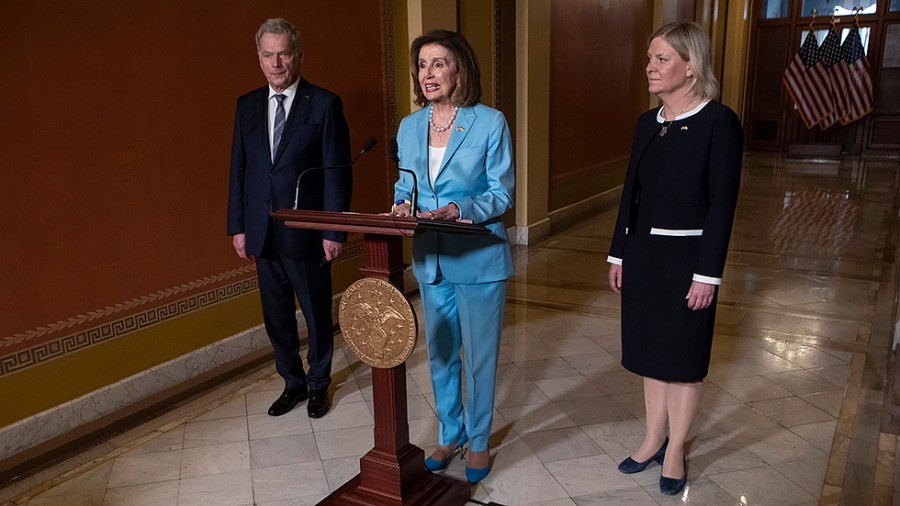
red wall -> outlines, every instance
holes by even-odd
[[[255,55],[254,34],[262,20],[279,15],[293,21],[304,34],[304,75],[313,82],[331,89],[343,97],[355,147],[372,134],[380,140],[378,147],[355,167],[355,210],[383,209],[391,197],[385,193],[384,124],[379,2],[368,0],[342,1],[339,9],[331,2],[256,0],[150,2],[138,0],[37,2],[5,0],[0,4],[0,121],[0,218],[0,338],[241,266],[224,231],[229,153],[235,98],[265,83]]]
[[[652,11],[648,2],[636,2],[632,0],[567,0],[551,3],[551,103],[550,162],[549,175],[552,182],[593,171],[603,163],[629,155],[633,131],[638,115],[646,109],[644,68],[646,60],[646,39],[651,30]],[[585,196],[596,194],[601,188],[587,188]]]

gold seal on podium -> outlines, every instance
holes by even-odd
[[[415,347],[417,335],[417,324],[414,312],[405,296],[394,286],[386,281],[374,278],[364,278],[355,282],[344,291],[339,308],[339,321],[344,339],[355,354],[365,363],[377,368],[392,368],[405,362]]]

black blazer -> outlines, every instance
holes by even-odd
[[[323,256],[322,237],[343,243],[347,234],[338,232],[290,229],[285,227],[282,220],[273,220],[273,227],[269,227],[270,211],[293,207],[297,179],[305,170],[314,169],[302,175],[298,208],[312,210],[345,211],[349,208],[352,185],[350,162],[349,131],[340,98],[327,90],[313,85],[301,77],[284,129],[279,147],[273,162],[270,156],[270,144],[267,119],[269,89],[268,85],[241,96],[237,101],[232,147],[228,207],[227,234],[246,233],[246,253],[256,256],[261,253],[268,233],[276,233],[283,255],[297,259]]]
[[[727,106],[711,101],[695,114],[678,121],[668,129],[667,135],[674,136],[664,155],[666,161],[660,171],[651,234],[674,236],[701,236],[701,243],[698,260],[693,272],[714,284],[720,282],[725,263],[740,183],[743,149],[743,131],[738,117]],[[660,127],[657,117],[659,107],[641,115],[638,121],[609,255],[611,263],[621,263],[630,218],[640,197],[635,188],[637,170],[644,152],[654,135],[658,135]]]

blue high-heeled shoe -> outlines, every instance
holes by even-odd
[[[490,463],[490,458],[489,449],[484,450],[488,458],[487,466],[479,468],[470,467],[468,464],[468,460],[471,460],[472,453],[481,453],[481,451],[477,452],[472,452],[470,447],[469,459],[467,459],[467,463],[465,470],[467,481],[471,484],[476,484],[483,480],[489,473],[491,468]]]
[[[684,474],[682,478],[678,479],[670,478],[666,477],[661,474],[659,484],[661,493],[667,495],[677,495],[685,487],[687,480],[687,465],[686,456],[683,457],[684,470]]]
[[[625,474],[631,474],[640,472],[646,469],[649,464],[654,461],[662,465],[668,443],[668,436],[659,450],[650,458],[642,462],[637,462],[629,456],[618,465],[618,470]]]
[[[426,458],[424,464],[427,471],[432,472],[439,471],[445,469],[454,455],[458,452],[462,454],[463,445],[468,442],[468,438],[464,427],[460,436],[458,437],[456,442],[443,460],[436,460],[430,456]]]
[[[472,468],[466,465],[465,472],[467,480],[470,484],[476,484],[483,480],[490,472],[490,465],[482,468]]]

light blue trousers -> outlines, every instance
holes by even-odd
[[[464,427],[469,439],[470,451],[483,451],[488,449],[493,412],[495,379],[498,359],[500,337],[503,325],[506,288],[505,281],[476,284],[453,284],[442,278],[431,284],[419,284],[425,319],[426,336],[432,384],[440,427],[439,445],[451,445],[459,439]],[[463,406],[462,395],[460,351],[462,347],[465,366],[466,398]]]

